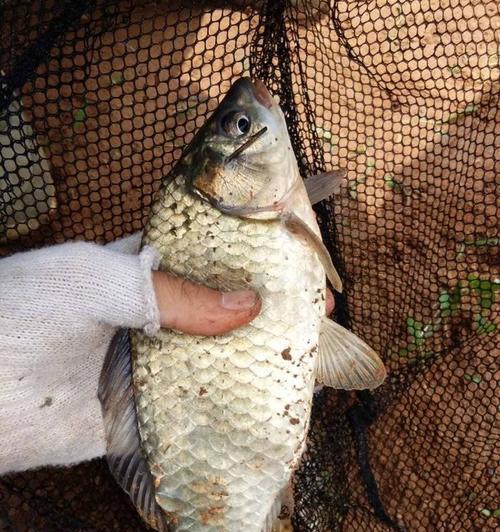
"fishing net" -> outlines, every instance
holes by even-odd
[[[300,531],[465,531],[498,529],[498,375],[499,201],[494,184],[499,162],[499,6],[495,0],[250,1],[218,2],[18,0],[0,4],[0,255],[68,240],[107,242],[142,229],[159,182],[236,78],[246,74],[262,79],[279,98],[287,118],[293,145],[303,176],[339,167],[347,169],[348,183],[339,195],[317,207],[325,240],[345,282],[345,293],[337,298],[337,318],[377,348],[390,372],[386,383],[372,394],[324,390],[315,399],[307,453],[296,478],[294,528]],[[66,469],[47,469],[0,478],[0,530],[145,530],[126,497],[112,479],[103,459]]]

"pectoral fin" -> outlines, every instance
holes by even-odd
[[[286,211],[281,214],[281,220],[287,230],[303,239],[316,253],[325,271],[326,275],[333,287],[338,292],[342,292],[342,282],[333,264],[329,253],[322,241],[311,229],[307,224],[291,211]]]
[[[386,371],[383,363],[376,353],[366,343],[353,333],[328,318],[324,317],[321,324],[317,370],[316,377],[317,381],[333,388],[349,390],[354,389],[372,389],[378,387],[384,380],[386,376]]]
[[[332,171],[314,175],[304,180],[304,184],[308,194],[310,202],[313,205],[329,197],[334,194],[338,194],[343,184],[346,183],[346,171],[343,169],[339,169]]]
[[[130,342],[127,330],[121,330],[115,336],[110,346],[100,378],[98,394],[102,407],[104,425],[107,444],[107,459],[111,472],[124,491],[128,493],[142,518],[154,528],[159,531],[168,531],[168,523],[165,515],[157,504],[155,498],[154,478],[142,453],[136,415],[134,396],[132,387]]]

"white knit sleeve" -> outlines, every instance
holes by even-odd
[[[140,328],[151,334],[159,329],[159,314],[153,290],[151,270],[157,266],[157,255],[151,248],[146,248],[138,255],[116,250],[132,251],[138,238],[134,237],[119,244],[105,247],[89,243],[69,243],[13,255],[0,260],[0,473],[47,465],[69,464],[102,455],[105,451],[100,405],[97,398],[97,384],[107,348],[117,327]]]
[[[0,261],[0,285],[2,289],[0,300],[4,307],[16,300],[15,309],[31,314],[35,311],[42,317],[51,316],[58,319],[64,318],[69,326],[71,321],[94,320],[116,326],[135,328],[145,328],[151,333],[159,328],[159,315],[152,284],[151,270],[157,267],[158,259],[155,250],[146,247],[139,256],[123,253],[90,243],[78,242],[64,244],[14,255]],[[17,312],[14,318],[18,321],[21,317]]]

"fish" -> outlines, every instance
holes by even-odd
[[[386,373],[382,360],[363,340],[325,316],[327,278],[336,290],[342,290],[341,280],[322,241],[308,191],[316,201],[339,181],[325,174],[304,181],[301,177],[281,108],[261,81],[242,77],[234,83],[213,114],[200,129],[160,187],[144,230],[142,245],[155,248],[160,256],[160,269],[222,291],[253,289],[262,300],[261,313],[249,324],[219,336],[195,336],[164,328],[151,337],[138,330],[120,330],[112,341],[98,385],[107,442],[107,460],[113,475],[132,500],[142,518],[156,530],[252,532],[267,532],[277,526],[282,509],[293,510],[292,481],[304,453],[315,386],[321,385],[344,389],[372,389],[383,383]]]

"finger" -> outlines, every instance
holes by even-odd
[[[328,287],[326,290],[326,315],[330,315],[333,311],[335,306],[335,302],[334,297],[332,292]]]
[[[194,335],[219,335],[246,324],[256,317],[261,307],[261,300],[255,292],[247,290],[223,293],[172,275],[164,272],[154,271],[153,279],[160,315],[161,326]]]

